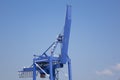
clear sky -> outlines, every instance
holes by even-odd
[[[71,57],[72,61],[72,68],[73,80],[120,80],[120,0],[72,0],[72,21],[70,41],[69,48],[69,56]],[[62,29],[64,25],[65,13],[67,0],[0,0],[0,64],[0,80],[27,80],[25,79],[19,79],[17,73],[18,70],[22,69],[22,67],[31,65],[32,64],[33,54],[41,54],[55,39],[58,34]]]

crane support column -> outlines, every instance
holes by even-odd
[[[52,56],[50,56],[49,61],[50,66],[49,64],[50,67],[50,80],[53,80],[53,67],[52,60]]]
[[[72,80],[72,71],[71,68],[72,70],[71,65],[71,59],[68,59],[68,70],[69,76],[69,80]]]
[[[35,59],[33,59],[33,80],[36,80],[36,68]]]

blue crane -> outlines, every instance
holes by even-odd
[[[64,64],[68,64],[68,76],[69,78],[67,79],[72,80],[71,64],[71,60],[68,55],[68,51],[69,39],[70,34],[71,22],[71,5],[67,5],[66,13],[65,22],[64,29],[63,33],[60,33],[57,38],[48,48],[42,55],[34,55],[33,62],[33,63],[30,67],[26,68],[24,67],[21,71],[17,71],[19,72],[19,76],[20,78],[31,77],[34,79],[32,80],[36,80],[36,77],[39,73],[40,75],[41,78],[46,78],[44,77],[49,76],[49,80],[58,80],[56,72],[56,69],[61,68],[65,67],[64,66]],[[61,46],[61,51],[59,56],[55,57],[54,54],[56,48],[59,43]],[[51,49],[51,51],[48,56],[47,52]]]

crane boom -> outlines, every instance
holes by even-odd
[[[67,61],[68,56],[68,52],[69,38],[70,34],[71,22],[71,5],[67,5],[66,15],[64,29],[63,38],[62,43],[61,56],[61,61],[64,65]]]

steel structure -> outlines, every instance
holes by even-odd
[[[65,67],[64,66],[64,64],[68,64],[68,74],[69,78],[67,79],[72,80],[71,67],[71,60],[68,55],[68,50],[69,38],[70,34],[71,22],[71,5],[67,5],[66,13],[65,22],[64,28],[64,32],[58,35],[57,40],[56,38],[55,43],[54,41],[43,54],[39,56],[35,55],[34,55],[35,57],[33,59],[33,64],[28,68],[23,68],[23,70],[22,71],[18,71],[19,73],[19,77],[22,78],[30,77],[34,79],[32,80],[36,80],[36,77],[39,73],[41,78],[46,78],[44,77],[49,76],[49,79],[52,80],[58,80],[58,76],[57,73],[59,72],[56,72],[56,69],[61,68]],[[54,52],[56,47],[59,43],[61,46],[61,51],[59,56],[57,57],[54,56]],[[50,50],[51,48],[51,53],[50,51],[49,55],[47,54],[48,50]]]

